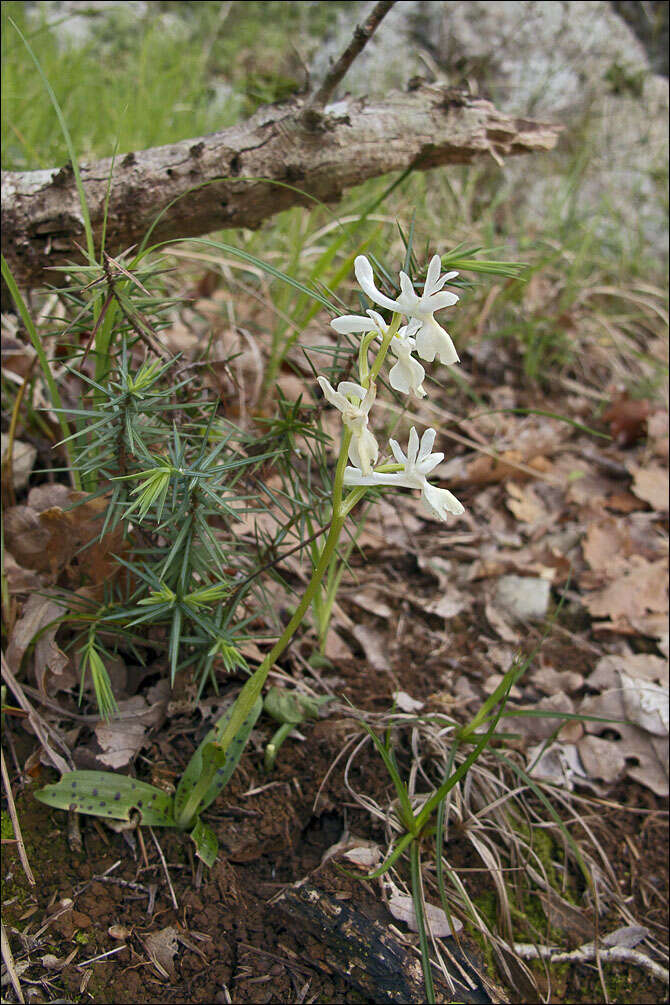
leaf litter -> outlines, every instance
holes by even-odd
[[[343,694],[361,708],[390,707],[395,692],[404,715],[418,714],[421,701],[456,715],[475,709],[508,669],[515,652],[540,644],[546,625],[549,635],[512,697],[510,710],[592,715],[609,721],[571,722],[514,715],[506,723],[535,775],[605,799],[631,781],[652,798],[668,795],[667,412],[646,406],[631,410],[618,398],[604,417],[616,440],[603,448],[576,428],[539,415],[477,415],[458,424],[442,421],[452,455],[438,470],[441,484],[463,493],[467,511],[461,522],[437,531],[412,498],[381,500],[368,516],[335,612],[327,649]],[[18,612],[9,638],[7,679],[20,691],[19,676],[71,712],[74,677],[67,627],[59,622],[68,606],[64,595],[86,583],[95,591],[113,574],[120,542],[113,532],[98,541],[105,501],[87,499],[61,484],[40,485],[29,471],[27,498],[5,512],[6,572]],[[289,794],[292,770],[307,794],[316,794],[351,722],[344,710],[307,728],[307,743],[284,747],[278,768],[281,796],[256,774],[253,751],[242,763],[241,778],[251,796],[235,781],[222,804],[229,815],[221,832],[228,860],[220,861],[202,889],[218,891],[219,913],[205,903],[188,875],[179,898],[190,906],[190,937],[213,925],[224,932],[253,914],[245,870],[262,861],[287,882],[296,878],[284,854],[299,855],[301,835],[319,832],[344,799],[336,780],[322,790],[322,809],[315,815],[310,800]],[[132,767],[176,746],[188,757],[181,706],[163,694],[135,694],[127,676],[118,693],[120,718],[70,734],[90,766]],[[222,327],[220,357],[212,376],[216,392],[229,400],[245,396],[238,413],[249,423],[264,365],[244,331],[233,338]],[[176,960],[181,924],[175,915],[172,923],[143,934],[116,959],[127,964],[144,952],[162,982],[195,973],[197,954]],[[482,369],[478,389],[494,408],[534,407],[558,413],[570,406],[576,420],[596,425],[589,396],[534,400],[529,387],[495,388]],[[544,891],[543,911],[554,929],[568,933],[574,944],[586,936],[564,898],[554,899],[549,885]],[[44,722],[61,737],[65,721],[48,705],[25,721],[49,744]],[[195,351],[198,304],[192,317],[180,315],[183,331],[173,333],[186,355]],[[292,673],[299,678],[312,643],[296,644]],[[369,787],[381,798],[385,782],[371,761],[366,768]],[[221,978],[230,979],[231,955],[217,943]],[[135,915],[128,909],[107,915],[109,928],[123,918],[131,933]],[[211,321],[222,307],[215,297],[200,313]],[[118,835],[98,840],[89,826],[87,843],[101,849]],[[536,604],[514,605],[523,585]],[[286,564],[293,576],[304,574],[298,556]],[[150,1000],[141,981],[132,985],[131,994]],[[546,624],[562,594],[564,606],[555,622]],[[85,911],[95,912],[95,900],[81,893]],[[203,1001],[214,995],[212,982],[204,984]],[[99,898],[110,887],[92,879]],[[301,868],[309,870],[310,855],[302,851]],[[284,373],[280,376],[289,391],[296,383]],[[357,831],[369,827],[359,812]],[[329,848],[325,828],[317,843]],[[377,861],[368,849],[360,861]],[[252,519],[241,531],[257,532]],[[130,868],[123,882],[136,883]]]

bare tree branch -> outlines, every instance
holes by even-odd
[[[151,236],[152,243],[205,234],[225,228],[255,228],[272,215],[295,205],[339,201],[344,190],[367,179],[412,168],[422,170],[492,156],[498,163],[505,156],[551,150],[556,144],[560,127],[504,115],[488,102],[446,86],[424,85],[407,92],[391,92],[383,102],[347,98],[336,115],[322,115],[317,132],[302,123],[305,99],[297,97],[285,103],[260,108],[249,120],[217,133],[119,157],[113,165],[109,158],[80,167],[97,248],[102,234],[106,193],[113,167],[107,222],[106,250],[113,255],[140,242],[161,214]],[[30,172],[2,172],[2,250],[19,285],[27,287],[59,282],[61,274],[44,270],[82,260],[79,248],[85,246],[84,226],[71,166]]]
[[[379,0],[364,23],[356,26],[351,42],[346,49],[328,72],[321,86],[308,103],[308,108],[323,108],[349,69],[354,59],[358,56],[372,36],[387,13],[394,5],[397,0]]]

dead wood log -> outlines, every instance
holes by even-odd
[[[369,918],[350,903],[345,903],[334,895],[307,883],[287,887],[272,903],[285,915],[301,942],[310,942],[306,956],[312,966],[326,973],[336,973],[369,999],[379,1003],[397,1003],[422,1005],[427,999],[420,960],[394,929]],[[487,979],[485,987],[481,975],[457,948],[453,939],[448,939],[453,945],[447,955],[455,965],[452,977],[456,997],[450,993],[441,973],[435,967],[433,974],[437,1001],[443,1003],[457,1002],[478,1005],[508,1002],[506,995]]]
[[[94,233],[99,247],[107,188],[112,173],[105,249],[114,254],[140,242],[158,215],[164,211],[152,235],[152,242],[196,236],[227,228],[255,228],[278,211],[316,199],[326,202],[338,201],[345,189],[374,177],[411,168],[422,170],[491,156],[498,161],[505,156],[553,149],[560,129],[554,125],[510,117],[497,110],[491,103],[446,86],[422,84],[406,92],[391,92],[383,102],[346,98],[323,111],[309,107],[306,99],[296,97],[284,103],[262,107],[249,119],[224,131],[119,157],[113,165],[110,158],[81,166],[81,174]],[[59,273],[44,270],[82,260],[78,248],[85,245],[84,227],[72,168],[69,163],[64,168],[25,172],[3,172],[1,198],[2,250],[19,285],[28,288],[59,281]]]

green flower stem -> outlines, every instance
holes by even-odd
[[[270,772],[274,766],[277,754],[281,746],[292,731],[296,727],[296,723],[283,723],[277,730],[266,748],[264,761],[265,771]]]
[[[392,318],[391,323],[383,339],[380,349],[369,373],[364,380],[361,380],[361,385],[366,388],[375,381],[380,371],[392,340],[397,333],[400,326],[401,314],[395,313]]]
[[[333,489],[333,516],[330,529],[317,564],[302,599],[279,639],[258,668],[244,685],[233,707],[232,714],[222,734],[216,741],[222,752],[226,751],[239,731],[261,693],[270,671],[279,657],[287,647],[321,585],[337,547],[346,516],[352,507],[342,503],[343,481],[352,432],[345,428],[336,470]],[[216,763],[212,762],[211,767],[203,773],[186,802],[177,821],[177,827],[187,829],[191,824],[216,772]]]

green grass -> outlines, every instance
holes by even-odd
[[[118,139],[120,153],[168,143],[222,129],[253,111],[258,104],[284,98],[304,84],[304,71],[288,40],[320,36],[344,4],[264,3],[233,3],[224,18],[226,3],[149,3],[146,15],[137,19],[126,4],[91,18],[91,38],[83,45],[74,45],[47,23],[44,13],[28,17],[22,2],[2,3],[2,168],[20,170],[43,168],[64,163],[68,155],[53,110],[49,107],[29,57],[9,19],[13,20],[32,44],[62,108],[81,160],[111,155]],[[66,16],[55,19],[55,24],[69,20]]]

